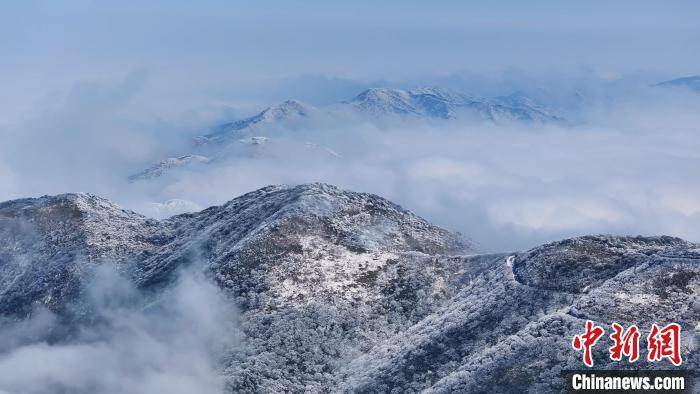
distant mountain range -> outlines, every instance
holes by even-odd
[[[581,236],[513,253],[477,254],[472,244],[460,235],[437,227],[379,196],[342,190],[324,183],[293,186],[270,186],[241,196],[221,206],[160,221],[146,218],[93,195],[73,194],[0,202],[0,329],[20,325],[42,307],[56,315],[56,329],[42,333],[25,332],[19,345],[4,337],[3,345],[83,346],[74,333],[88,332],[104,323],[90,300],[89,286],[98,267],[112,267],[136,286],[129,299],[136,309],[150,311],[177,302],[171,290],[182,268],[205,275],[239,311],[236,321],[239,331],[210,334],[240,337],[240,345],[226,350],[215,369],[224,379],[226,392],[392,393],[405,392],[457,393],[510,392],[552,393],[564,391],[562,371],[583,368],[582,355],[570,347],[573,336],[583,332],[588,319],[610,331],[613,322],[647,331],[653,322],[681,324],[682,370],[698,370],[700,355],[696,345],[700,316],[700,246],[674,237]],[[643,355],[635,365],[610,360],[606,339],[593,350],[595,369],[675,369],[669,362],[648,363]],[[37,392],[55,392],[53,380],[23,382],[23,387],[38,387]],[[113,371],[92,370],[94,383],[114,381]],[[64,381],[59,392],[92,392],[100,389],[81,391]],[[99,346],[101,338],[88,335],[88,341]],[[0,387],[8,392],[24,392],[16,387]],[[125,354],[139,354],[137,349],[124,349]]]
[[[474,120],[490,122],[504,122],[508,121],[545,123],[563,121],[563,119],[550,113],[525,95],[520,93],[488,99],[471,96],[460,92],[437,88],[421,88],[410,90],[383,88],[374,88],[364,91],[351,100],[321,108],[317,108],[295,100],[290,100],[266,109],[252,117],[216,126],[211,133],[196,138],[197,144],[205,144],[215,142],[224,142],[245,137],[250,132],[260,131],[266,125],[295,121],[323,112],[330,115],[353,115],[365,118],[378,118],[390,116],[407,116],[443,119],[470,118]]]
[[[177,168],[216,162],[234,156],[253,156],[264,151],[266,145],[275,141],[279,131],[307,130],[313,128],[314,122],[320,118],[344,125],[351,125],[355,122],[376,122],[394,119],[409,120],[431,120],[448,121],[457,120],[496,124],[564,124],[566,119],[524,93],[518,92],[509,95],[486,98],[473,96],[457,91],[432,87],[426,87],[407,90],[388,88],[370,88],[349,100],[322,107],[317,107],[295,100],[289,100],[267,108],[253,116],[216,125],[205,134],[194,138],[192,150],[177,157],[167,158],[129,177],[131,182],[158,178]],[[688,89],[700,93],[700,76],[688,76],[658,83],[650,86],[656,87]],[[298,141],[306,147],[333,158],[341,157],[330,147],[322,146],[312,141]],[[575,95],[580,100],[580,93]]]
[[[259,148],[274,139],[275,131],[281,129],[304,129],[312,126],[315,117],[330,117],[343,124],[351,124],[355,121],[375,121],[395,118],[408,119],[470,120],[476,122],[499,123],[535,123],[542,124],[564,122],[563,118],[553,114],[523,93],[519,93],[491,98],[479,98],[455,91],[437,88],[420,88],[409,90],[382,88],[373,88],[362,92],[350,100],[323,107],[315,107],[292,99],[265,109],[254,116],[217,125],[207,134],[194,138],[193,151],[178,157],[168,158],[129,177],[132,182],[160,177],[173,169],[218,160],[246,148]],[[312,149],[316,147],[332,157],[339,157],[331,148],[318,146],[312,141],[305,145]]]

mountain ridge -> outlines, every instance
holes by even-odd
[[[161,220],[150,219],[90,194],[71,194],[0,202],[0,330],[4,321],[28,318],[39,305],[49,309],[65,323],[89,331],[95,313],[83,299],[93,271],[105,265],[115,268],[149,296],[140,303],[169,302],[169,288],[179,270],[203,272],[239,312],[236,319],[242,347],[230,348],[218,364],[227,392],[305,391],[310,392],[478,392],[487,386],[498,392],[560,392],[562,385],[560,370],[581,368],[581,357],[569,344],[588,318],[609,330],[612,322],[648,327],[652,323],[678,322],[683,328],[683,368],[698,368],[700,357],[694,346],[700,309],[700,246],[674,237],[583,236],[550,243],[525,251],[477,255],[474,245],[459,235],[435,226],[390,201],[371,194],[353,192],[320,183],[293,186],[275,185],[252,191],[222,205]],[[615,369],[632,367],[610,361],[603,345],[594,352],[596,368]],[[641,362],[639,367],[668,370],[669,364]],[[53,333],[52,342],[71,341],[59,331]]]
[[[562,123],[564,119],[552,113],[521,92],[490,98],[480,98],[457,91],[434,87],[421,87],[407,90],[391,88],[369,88],[351,99],[323,107],[315,107],[296,100],[289,100],[266,108],[252,116],[214,126],[208,133],[193,138],[193,152],[163,160],[129,177],[131,182],[158,178],[175,169],[216,162],[237,155],[254,155],[267,144],[275,140],[277,132],[309,128],[315,117],[329,117],[335,119],[336,123],[347,124],[361,119],[372,122],[394,117],[410,117],[446,121],[460,119],[472,121],[494,123]],[[333,159],[341,157],[330,148],[319,146],[312,142],[306,142],[306,148],[320,148]]]
[[[483,120],[494,122],[503,120],[551,122],[564,120],[556,116],[550,114],[522,93],[515,93],[509,96],[500,96],[493,99],[479,98],[455,91],[434,87],[422,87],[406,90],[391,88],[378,87],[367,89],[349,100],[321,108],[313,107],[296,100],[291,100],[266,108],[254,116],[216,126],[213,132],[195,139],[196,144],[207,144],[211,142],[223,142],[228,139],[243,137],[243,131],[253,126],[278,122],[307,117],[313,113],[324,110],[336,111],[348,108],[362,114],[372,116],[395,115],[411,115],[432,118],[450,119],[455,118],[458,109],[471,109]],[[521,100],[509,99],[517,95]]]

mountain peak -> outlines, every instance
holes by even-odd
[[[257,217],[264,217],[267,224],[274,222],[290,220],[295,223],[303,223],[305,228],[311,223],[323,223],[322,226],[334,228],[336,233],[354,233],[346,240],[354,248],[366,250],[379,248],[406,251],[410,250],[429,253],[450,253],[471,250],[474,246],[460,236],[435,226],[402,207],[374,194],[353,192],[323,183],[310,183],[298,185],[279,185],[269,186],[244,195],[225,204],[220,209],[238,211],[241,205],[251,206],[251,201],[265,209],[257,211]],[[318,229],[307,228],[312,232]]]
[[[424,86],[426,87],[420,87],[409,90],[408,93],[413,96],[428,95],[449,102],[460,103],[472,100],[477,100],[461,92],[438,87]]]
[[[403,90],[386,88],[370,88],[357,95],[354,99],[349,103],[364,113],[376,116],[378,115],[395,114],[403,115],[412,114],[418,114],[417,110],[411,102],[411,98],[409,93]]]
[[[533,99],[523,92],[519,91],[506,95],[497,97],[496,100],[505,104],[516,106],[521,105],[535,108],[539,106]]]
[[[233,138],[239,138],[244,136],[262,125],[270,125],[278,122],[282,123],[296,120],[307,117],[314,111],[314,108],[302,102],[295,100],[288,100],[276,105],[272,106],[251,117],[236,121],[223,124],[216,127],[214,131],[206,135],[194,138],[195,145],[205,145],[214,142],[219,142],[228,141]]]
[[[258,116],[265,121],[276,121],[288,119],[296,117],[304,117],[309,115],[312,110],[311,107],[297,100],[288,100],[274,106],[269,107],[261,112]]]
[[[68,193],[56,195],[47,195],[36,198],[25,198],[7,201],[0,203],[0,211],[5,211],[8,216],[10,211],[18,214],[35,209],[50,209],[60,206],[69,206],[73,208],[76,213],[84,213],[96,210],[104,209],[113,210],[121,210],[121,208],[107,199],[88,193],[77,192],[75,193]]]
[[[440,118],[452,118],[454,107],[462,105],[464,101],[464,96],[447,90],[435,87],[423,87],[409,90],[385,88],[374,88],[366,90],[354,98],[350,103],[362,112],[374,116],[380,116],[389,114],[398,115],[410,115]]]
[[[359,93],[354,99],[363,99],[369,97],[380,97],[382,98],[394,96],[399,96],[406,95],[406,91],[400,89],[385,87],[373,87],[365,90]]]

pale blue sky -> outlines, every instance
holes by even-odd
[[[0,104],[8,108],[52,89],[81,80],[121,78],[135,68],[146,68],[157,84],[180,84],[183,90],[317,74],[370,81],[407,78],[464,71],[479,73],[517,69],[527,71],[571,73],[586,67],[605,73],[648,71],[673,75],[697,74],[700,61],[700,1],[595,1],[575,2],[553,1],[383,1],[330,2],[326,1],[151,1],[129,2],[83,1],[4,1],[0,7],[0,84],[6,92]]]

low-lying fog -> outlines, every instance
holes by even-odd
[[[176,206],[193,209],[221,203],[265,185],[284,183],[325,182],[349,189],[379,194],[442,226],[456,230],[479,242],[484,250],[506,250],[524,248],[547,241],[586,233],[669,234],[699,242],[700,230],[700,96],[693,93],[646,87],[591,101],[576,111],[575,120],[559,125],[490,124],[469,122],[408,119],[391,119],[378,122],[345,118],[342,123],[320,118],[297,130],[272,129],[259,133],[271,138],[265,146],[240,146],[238,152],[212,164],[176,170],[157,180],[127,183],[127,176],[167,157],[193,152],[191,139],[224,119],[242,118],[263,108],[254,106],[242,110],[221,105],[201,106],[162,116],[142,99],[149,75],[144,71],[135,71],[119,82],[79,83],[67,92],[52,96],[19,121],[1,126],[0,167],[0,200],[75,191],[94,192],[150,216],[167,215],[158,204],[173,199],[183,200]]]

